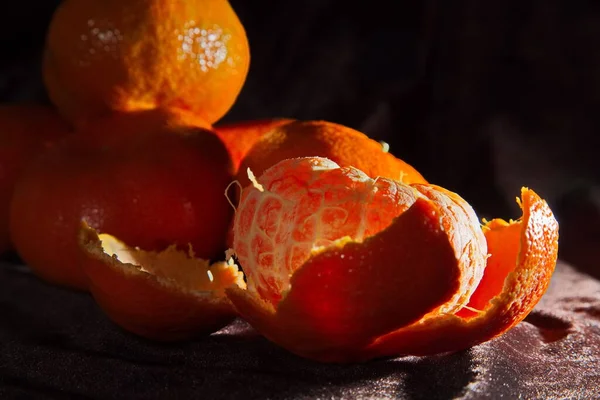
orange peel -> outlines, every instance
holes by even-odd
[[[100,307],[113,322],[130,332],[152,340],[169,341],[188,339],[195,336],[215,332],[232,321],[236,314],[225,294],[225,288],[232,285],[244,287],[243,275],[233,263],[218,262],[211,265],[207,260],[196,258],[191,250],[187,253],[171,247],[160,252],[144,251],[127,245],[109,234],[99,234],[83,221],[79,233],[79,243],[81,251],[81,266],[89,281],[89,290]]]
[[[523,187],[519,203],[523,211],[523,216],[520,220],[507,222],[500,219],[495,219],[486,224],[484,228],[490,255],[484,276],[467,307],[455,315],[444,315],[403,329],[381,338],[368,349],[376,357],[389,353],[393,348],[394,352],[427,355],[464,349],[489,340],[509,330],[523,320],[535,306],[546,291],[556,264],[558,249],[558,224],[546,202],[533,191]],[[475,314],[471,310],[480,311]]]
[[[519,221],[507,222],[497,219],[481,227],[473,209],[459,196],[438,186],[422,184],[408,185],[383,178],[372,180],[354,168],[339,166],[324,158],[302,158],[283,161],[268,170],[251,185],[244,189],[234,222],[233,250],[246,274],[248,288],[230,287],[226,292],[239,314],[271,341],[300,356],[324,362],[350,362],[390,356],[431,354],[460,350],[493,338],[514,326],[528,314],[546,290],[557,259],[558,225],[547,204],[531,190],[524,188],[521,192],[523,216]],[[335,217],[326,218],[328,211],[343,208],[350,214],[357,212],[357,217],[346,217],[341,230]],[[306,213],[320,217],[317,229],[306,229]],[[319,192],[321,204],[311,210],[311,196]],[[352,232],[353,218],[366,221]],[[310,245],[298,255],[292,250],[304,244]],[[327,229],[338,234],[338,238],[325,238]],[[302,242],[301,232],[310,237]],[[377,202],[378,196],[387,203]],[[277,247],[269,246],[270,239]]]

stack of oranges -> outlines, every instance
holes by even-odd
[[[301,356],[327,362],[346,362],[403,354],[428,354],[462,349],[493,338],[522,321],[546,290],[557,259],[558,226],[547,204],[528,188],[521,192],[522,218],[516,221],[493,220],[482,226],[471,206],[457,194],[428,183],[416,170],[389,152],[386,145],[348,127],[325,121],[299,121],[289,118],[219,124],[242,90],[251,60],[244,27],[227,0],[164,1],[64,0],[49,26],[43,64],[44,81],[53,106],[9,105],[0,108],[0,187],[0,252],[12,248],[40,278],[58,285],[90,292],[107,315],[125,330],[156,340],[178,340],[216,331],[239,315],[272,341]]]

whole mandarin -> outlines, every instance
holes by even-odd
[[[244,187],[249,183],[247,172],[248,167],[256,176],[260,176],[265,170],[283,160],[301,157],[326,157],[343,167],[352,166],[362,171],[372,178],[381,177],[399,180],[405,183],[426,183],[425,179],[413,167],[386,151],[383,145],[360,132],[342,125],[325,121],[295,121],[278,127],[263,135],[254,145],[243,160],[238,171],[237,178]]]
[[[49,97],[68,120],[79,126],[90,118],[105,115],[109,110],[128,111],[149,109],[157,107],[172,107],[190,110],[210,124],[221,118],[234,103],[245,81],[249,66],[249,46],[244,28],[227,0],[64,0],[55,13],[48,30],[43,67],[43,74]]]
[[[87,282],[78,262],[77,235],[82,219],[99,232],[107,232],[119,237],[126,244],[146,250],[161,250],[172,244],[185,248],[190,245],[196,256],[209,259],[218,257],[224,249],[226,233],[232,214],[232,209],[222,194],[232,179],[232,167],[230,158],[222,142],[213,133],[199,128],[176,125],[167,120],[160,123],[147,124],[145,120],[156,121],[158,110],[114,115],[69,138],[37,160],[26,170],[16,187],[11,207],[10,224],[11,236],[19,255],[40,276],[51,282],[85,290]]]
[[[221,124],[215,125],[213,128],[216,133],[223,141],[229,151],[236,170],[240,165],[243,159],[251,149],[254,144],[263,136],[273,129],[294,121],[293,119],[281,118],[274,118],[272,119],[265,119],[245,121]]]
[[[69,128],[66,122],[62,120],[57,112],[52,108],[46,106],[34,104],[8,104],[0,106],[0,254],[10,249],[9,230],[9,210],[14,186],[23,168],[33,159],[52,146],[69,132]]]

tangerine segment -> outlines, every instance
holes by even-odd
[[[112,321],[128,331],[149,339],[167,341],[185,339],[201,334],[212,333],[229,323],[235,316],[234,309],[224,294],[225,288],[234,285],[245,286],[242,274],[235,265],[222,262],[211,265],[205,260],[194,258],[194,254],[178,251],[173,246],[161,252],[149,252],[130,247],[112,236],[98,233],[83,222],[79,235],[79,243],[81,251],[81,265],[89,280],[89,290],[99,305]]]
[[[235,288],[227,289],[227,294],[240,313],[258,330],[271,340],[302,356],[327,362],[353,361],[361,358],[361,352],[374,338],[415,321],[450,299],[459,287],[460,268],[447,234],[439,225],[440,211],[433,202],[420,197],[409,209],[398,217],[384,230],[359,242],[346,239],[324,249],[318,250],[292,276],[290,290],[277,307],[259,300],[252,292]]]
[[[401,354],[425,355],[464,349],[488,340],[505,332],[523,320],[534,307],[546,291],[556,264],[558,252],[558,224],[546,202],[530,189],[523,188],[521,194],[522,220],[507,223],[500,220],[495,220],[486,225],[485,234],[491,256],[484,277],[475,293],[471,305],[481,306],[481,312],[474,316],[441,315],[435,318],[420,322],[382,337],[373,343],[365,354],[365,358]],[[498,293],[498,282],[502,282],[502,290]]]
[[[281,160],[301,157],[323,157],[328,158],[343,167],[352,166],[362,171],[371,178],[382,177],[397,180],[405,184],[416,183],[427,183],[420,173],[411,166],[388,152],[382,144],[371,139],[365,134],[345,126],[325,121],[296,121],[280,126],[268,132],[257,141],[241,163],[237,179],[245,186],[250,183],[245,175],[248,167],[258,176]]]
[[[250,58],[248,42],[243,26],[227,0],[197,0],[177,1],[155,0],[67,0],[62,3],[53,16],[47,35],[43,69],[45,83],[51,99],[67,119],[79,126],[90,118],[105,115],[109,110],[128,111],[164,107],[190,110],[208,123],[216,122],[229,110],[242,88],[248,71]]]
[[[229,151],[235,167],[236,171],[239,167],[243,159],[247,154],[255,143],[264,135],[273,129],[293,121],[292,119],[279,118],[275,119],[270,119],[247,121],[216,125],[214,128],[215,133],[219,136]]]

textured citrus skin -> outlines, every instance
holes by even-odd
[[[243,159],[247,154],[255,143],[264,135],[273,129],[293,121],[292,119],[279,118],[277,119],[270,119],[246,121],[231,123],[215,125],[214,130],[224,143],[229,151],[236,170],[237,171]]]
[[[255,176],[259,176],[266,170],[282,160],[300,157],[326,157],[343,167],[352,166],[362,171],[372,178],[381,177],[393,179],[407,184],[414,183],[428,183],[418,171],[392,154],[384,151],[382,144],[371,139],[364,134],[353,129],[327,121],[295,121],[281,126],[267,133],[257,141],[241,163],[237,178],[245,187],[249,182],[246,173],[247,168],[251,169]]]
[[[0,254],[11,248],[9,236],[9,212],[14,186],[22,170],[34,159],[70,132],[68,125],[63,121],[55,110],[45,106],[29,104],[15,105],[0,105]]]
[[[112,321],[126,330],[135,334],[152,340],[169,341],[181,340],[215,332],[233,320],[235,313],[231,304],[224,295],[224,287],[237,284],[241,277],[235,268],[222,263],[210,266],[206,260],[194,260],[191,264],[187,253],[170,250],[160,253],[139,251],[129,248],[123,243],[113,238],[109,238],[113,246],[119,247],[116,260],[105,251],[106,234],[101,240],[95,230],[85,226],[79,232],[79,241],[81,248],[81,265],[89,281],[89,290],[100,307]],[[136,256],[141,263],[135,264],[120,260],[125,249]],[[161,256],[170,261],[165,265],[154,265]],[[208,270],[212,271],[211,280],[206,276]]]
[[[82,220],[102,232],[110,232],[129,245],[148,250],[159,250],[173,244],[186,248],[190,243],[198,256],[207,259],[219,257],[224,249],[227,228],[233,211],[222,194],[233,177],[230,158],[222,142],[212,133],[201,129],[173,125],[166,121],[149,130],[145,119],[155,121],[154,111],[117,115],[94,125],[94,129],[72,136],[34,162],[16,186],[11,207],[11,235],[18,253],[35,272],[49,281],[82,289],[86,288],[86,280],[77,263],[77,231]],[[122,127],[139,126],[141,130],[121,132]]]
[[[482,229],[472,208],[458,195],[436,186],[419,184],[407,185],[382,178],[373,180],[354,168],[340,168],[333,162],[319,158],[285,160],[267,170],[254,185],[244,189],[234,223],[234,250],[248,279],[248,289],[230,288],[228,295],[240,314],[268,338],[300,356],[328,362],[346,362],[403,354],[431,354],[462,349],[489,339],[510,329],[530,312],[546,289],[557,259],[558,225],[546,203],[530,190],[522,190],[523,220],[511,224],[496,219]],[[374,201],[378,196],[386,201]]]
[[[53,17],[48,31],[43,66],[44,81],[51,99],[66,119],[80,127],[91,118],[106,115],[110,110],[125,111],[149,109],[157,107],[186,109],[210,124],[221,118],[231,107],[243,86],[249,67],[249,46],[243,26],[227,0],[64,0]]]
[[[491,339],[507,331],[523,320],[535,306],[547,289],[556,264],[558,252],[558,224],[546,202],[531,190],[523,187],[521,195],[523,216],[521,220],[510,223],[497,219],[490,222],[485,230],[490,254],[486,274],[490,274],[491,279],[484,277],[469,306],[476,307],[482,312],[474,315],[466,310],[458,315],[444,315],[394,332],[373,343],[366,352],[370,358],[392,354],[409,354],[424,355],[464,349]],[[500,292],[496,293],[499,281],[503,283]]]

